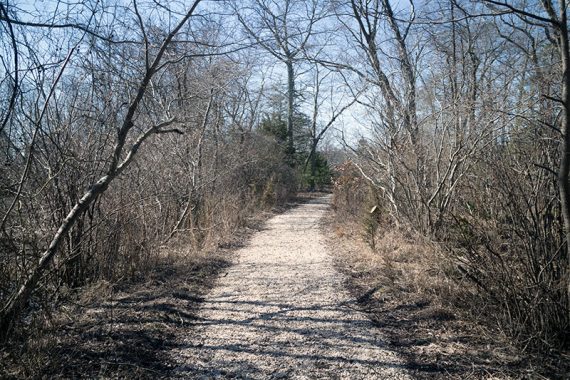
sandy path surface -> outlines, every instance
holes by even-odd
[[[328,198],[320,198],[292,209],[269,220],[262,231],[256,233],[249,244],[238,252],[239,260],[218,283],[206,299],[198,316],[198,321],[193,332],[173,354],[179,366],[173,373],[181,378],[293,379],[407,379],[404,362],[385,347],[380,331],[363,314],[356,310],[355,302],[344,289],[342,276],[333,269],[332,257],[327,254],[324,237],[320,232],[319,223],[328,206]]]

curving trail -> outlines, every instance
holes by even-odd
[[[181,378],[291,379],[408,379],[405,369],[405,362],[385,347],[381,333],[356,307],[355,302],[344,289],[342,276],[334,269],[332,259],[326,250],[325,239],[318,224],[328,209],[329,197],[324,197],[296,207],[269,220],[262,231],[256,233],[249,244],[238,251],[239,262],[232,267],[207,297],[198,316],[198,320],[192,334],[172,353],[178,365],[173,374]]]

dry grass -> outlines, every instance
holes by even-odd
[[[302,203],[323,194],[317,193],[300,193],[289,202],[274,206],[271,211],[259,211],[259,207],[251,207],[241,213],[239,221],[231,220],[226,227],[218,226],[216,234],[206,239],[200,251],[193,248],[191,236],[179,234],[156,254],[148,256],[144,262],[137,266],[137,275],[120,278],[112,282],[102,280],[74,291],[59,289],[57,308],[43,308],[30,315],[21,328],[0,350],[0,378],[74,378],[78,377],[99,378],[154,378],[167,375],[171,365],[166,355],[191,328],[203,296],[214,284],[217,277],[233,262],[235,250],[243,246],[252,234],[260,229],[264,221],[276,213],[283,212],[298,203]],[[48,316],[43,310],[52,310]]]
[[[231,253],[220,250],[209,254],[168,255],[157,261],[145,281],[133,283],[120,283],[112,284],[103,282],[84,290],[72,301],[67,302],[55,312],[48,324],[34,333],[35,338],[15,341],[3,351],[1,372],[5,378],[46,377],[50,378],[103,377],[154,378],[157,373],[167,373],[169,368],[165,353],[177,340],[177,335],[191,326],[194,319],[194,312],[199,305],[203,294],[208,290],[216,276],[231,263]]]
[[[146,263],[145,270],[137,279],[122,280],[111,283],[102,281],[69,295],[67,299],[48,319],[34,320],[0,350],[0,378],[14,379],[27,378],[155,378],[168,376],[173,364],[167,354],[173,348],[187,335],[195,320],[195,313],[198,309],[206,292],[214,285],[217,277],[233,262],[236,249],[244,245],[251,235],[260,229],[263,221],[273,214],[266,212],[248,218],[244,226],[236,230],[233,235],[201,251],[191,250],[189,242],[177,239]]]
[[[374,322],[382,329],[393,348],[406,358],[411,369],[418,378],[492,379],[531,378],[535,379],[566,376],[554,368],[545,368],[544,363],[531,360],[510,344],[506,336],[493,326],[482,324],[482,316],[471,312],[479,301],[472,296],[477,292],[469,284],[454,280],[454,269],[438,246],[405,229],[392,227],[387,230],[378,229],[374,238],[375,249],[371,248],[359,231],[363,230],[361,224],[344,220],[338,221],[331,215],[324,227],[327,232],[330,248],[335,253],[337,267],[345,274],[348,287]]]

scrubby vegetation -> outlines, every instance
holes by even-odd
[[[460,232],[450,225],[444,240],[438,235],[421,234],[411,223],[394,219],[386,210],[386,205],[381,193],[364,178],[354,164],[347,162],[337,168],[334,186],[332,230],[335,237],[348,246],[339,249],[339,268],[346,273],[349,285],[363,304],[388,334],[393,334],[393,344],[409,358],[419,377],[430,377],[430,372],[449,371],[448,375],[458,379],[464,376],[482,376],[487,371],[502,372],[504,376],[517,378],[526,372],[533,376],[564,377],[569,369],[567,363],[567,341],[563,310],[556,314],[553,309],[560,306],[561,298],[551,298],[559,288],[544,286],[528,287],[533,275],[523,263],[529,258],[527,250],[509,251],[502,249],[501,254],[509,254],[509,265],[487,256],[492,248],[487,246],[502,241],[485,238],[497,232],[488,228],[475,234],[472,227],[481,220],[471,219]],[[408,333],[409,344],[399,345],[398,337],[403,339]],[[422,348],[430,343],[430,350]],[[549,295],[542,294],[548,288]]]
[[[222,51],[228,31],[213,29],[221,18],[216,13],[200,9],[198,0],[189,7],[181,3],[157,10],[151,3],[116,4],[82,3],[59,12],[55,9],[30,9],[2,3],[0,10],[4,51],[2,91],[8,101],[2,109],[0,189],[0,333],[2,339],[26,336],[49,322],[49,316],[75,292],[101,282],[119,283],[145,280],[171,250],[183,245],[190,256],[223,244],[255,213],[283,204],[300,188],[322,186],[328,181],[326,160],[314,148],[308,132],[311,117],[295,109],[295,140],[289,145],[286,98],[268,87],[260,71],[265,66],[253,63],[255,48]],[[53,13],[65,26],[44,25],[44,18]],[[133,16],[122,24],[108,14]],[[307,163],[313,155],[316,159],[313,173]]]
[[[413,255],[428,271],[414,274],[412,267],[394,272],[394,276],[418,278],[410,283],[449,304],[462,305],[498,327],[522,348],[544,353],[568,351],[570,335],[570,54],[566,1],[433,1],[420,4],[382,0],[319,1],[295,0],[200,1],[50,1],[43,3],[2,0],[0,8],[0,339],[24,339],[33,326],[50,325],[49,316],[79,291],[102,282],[144,281],[160,258],[173,247],[187,246],[189,256],[224,243],[254,213],[282,203],[298,190],[322,190],[331,186],[330,163],[345,162],[335,170],[334,204],[338,220],[354,220],[367,243],[382,255],[392,254],[399,234],[428,244],[426,257]]]

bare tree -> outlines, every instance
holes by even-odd
[[[32,270],[19,289],[8,301],[3,307],[0,322],[0,332],[5,335],[11,325],[24,308],[42,275],[52,262],[66,236],[73,226],[99,195],[105,192],[113,180],[123,172],[130,164],[141,146],[151,135],[180,130],[168,128],[176,123],[176,119],[169,119],[143,129],[133,140],[131,146],[127,147],[129,137],[134,133],[137,113],[154,76],[164,67],[163,57],[167,52],[174,38],[195,12],[200,0],[196,0],[163,39],[153,55],[145,33],[145,54],[147,58],[144,71],[137,89],[127,108],[121,125],[118,129],[108,166],[105,174],[95,182],[91,186],[71,209],[59,226],[52,238],[47,249],[41,255],[37,264]],[[144,35],[144,25],[141,26]]]
[[[329,130],[335,123],[339,117],[353,106],[358,100],[359,93],[351,93],[347,96],[343,96],[341,88],[343,81],[334,80],[335,74],[342,78],[337,71],[330,71],[326,67],[316,63],[311,73],[313,77],[311,87],[310,85],[312,117],[309,132],[310,145],[309,153],[304,165],[305,169],[310,164],[310,172],[309,187],[310,191],[315,191],[315,181],[317,165],[317,149],[321,141],[326,135]],[[343,86],[350,90],[351,86]],[[319,59],[312,58],[312,60],[317,61]]]
[[[560,0],[556,3],[550,0],[541,1],[540,5],[535,4],[527,5],[523,3],[519,4],[493,0],[484,0],[489,7],[501,14],[512,14],[527,24],[542,28],[547,38],[557,48],[560,67],[561,92],[560,97],[545,96],[550,100],[560,105],[562,109],[559,132],[561,140],[560,157],[557,173],[561,207],[565,230],[567,251],[570,243],[570,41],[568,25],[567,2],[564,0]],[[570,255],[566,254],[565,277],[566,282],[567,304],[570,305]],[[570,308],[567,308],[568,317],[570,321]]]
[[[244,5],[234,5],[234,9],[241,24],[250,38],[254,39],[261,47],[279,61],[285,64],[287,73],[287,152],[290,164],[294,164],[294,136],[295,83],[296,74],[295,69],[297,62],[303,58],[304,51],[308,46],[310,38],[313,36],[315,25],[323,16],[319,2],[315,0],[306,1],[292,0],[279,1],[271,0],[253,0]]]
[[[351,62],[324,62],[329,65],[354,72],[370,85],[367,91],[369,102],[363,102],[376,117],[375,130],[377,147],[381,147],[387,158],[378,160],[377,153],[367,148],[366,157],[385,175],[381,181],[373,181],[375,185],[381,187],[391,205],[391,212],[396,216],[402,212],[396,199],[398,194],[403,195],[409,205],[415,205],[408,209],[408,217],[414,219],[417,225],[426,225],[423,219],[427,213],[426,175],[424,171],[425,153],[423,138],[418,121],[416,100],[417,96],[416,83],[418,76],[416,71],[417,45],[412,50],[408,45],[411,31],[416,17],[414,3],[410,1],[406,18],[396,15],[390,1],[353,1],[348,4],[339,3],[336,8],[338,20],[342,24],[360,57],[367,61],[363,67]],[[384,46],[378,45],[383,38],[391,41]]]

